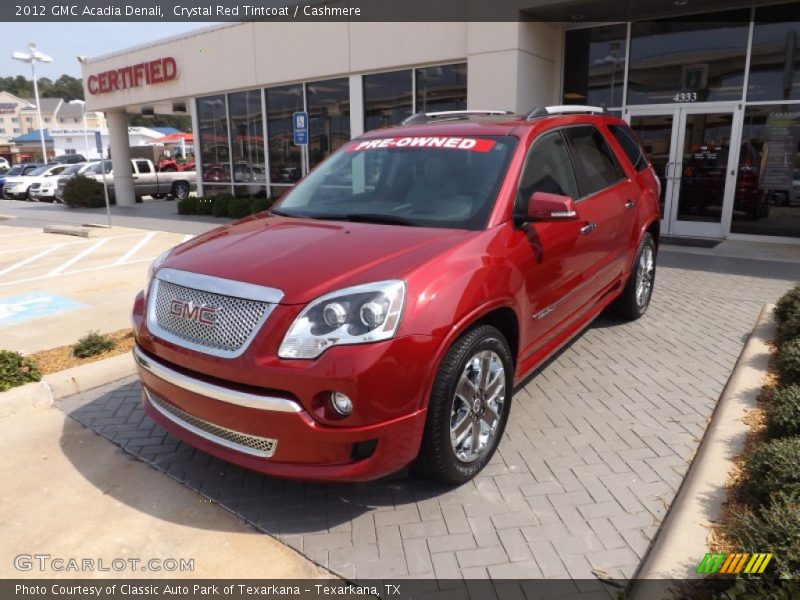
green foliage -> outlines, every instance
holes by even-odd
[[[257,197],[252,199],[250,206],[250,213],[253,214],[265,211],[273,204],[273,200],[266,198],[261,198]]]
[[[800,435],[800,385],[790,385],[777,388],[773,395],[767,411],[767,427],[770,437],[781,437],[791,435]]]
[[[0,392],[31,382],[40,381],[42,376],[36,364],[31,360],[16,352],[12,351],[0,350]]]
[[[774,311],[774,313],[779,323],[782,323],[790,318],[790,316],[800,314],[800,284],[797,285],[784,294],[777,302]]]
[[[38,77],[38,84],[40,96],[44,98],[61,98],[66,102],[77,99],[83,100],[84,96],[82,83],[81,79],[64,74],[54,81],[46,77]],[[19,97],[30,98],[34,96],[33,82],[24,76],[20,75],[15,77],[0,77],[0,91],[6,91]]]
[[[250,214],[250,210],[252,199],[247,197],[235,197],[228,203],[227,210],[227,216],[234,219],[239,219],[247,216]]]
[[[107,336],[96,331],[92,331],[87,335],[80,339],[75,345],[73,349],[73,355],[78,358],[86,358],[98,355],[115,348],[117,344]]]
[[[780,345],[774,363],[781,385],[800,384],[800,338],[795,338]]]
[[[772,552],[774,556],[764,575],[772,577],[779,576],[797,578],[800,574],[800,498],[795,494],[777,491],[766,505],[753,509],[745,508],[732,514],[730,521],[726,528],[727,537],[736,547],[738,551],[749,552]]]
[[[214,217],[228,217],[228,205],[234,197],[229,193],[227,194],[220,194],[213,196],[213,204],[212,213]]]
[[[183,199],[179,200],[177,206],[178,210],[178,214],[183,215],[194,215],[199,214],[198,201],[198,197],[189,196]]]
[[[64,202],[71,207],[86,207],[93,208],[105,205],[105,198],[102,184],[79,173],[67,181],[64,190]]]
[[[790,313],[787,318],[779,323],[778,330],[778,336],[777,340],[779,344],[789,341],[796,338],[800,338],[800,308],[796,312]]]
[[[212,215],[216,217],[224,217],[236,219],[267,210],[273,204],[273,200],[268,198],[244,196],[237,197],[230,194],[220,194],[215,196],[205,197],[188,197],[178,202],[178,214],[185,215]]]
[[[735,493],[738,499],[753,507],[768,503],[772,495],[778,492],[783,492],[800,497],[800,436],[773,439],[758,445],[745,457],[743,468],[743,478]]]

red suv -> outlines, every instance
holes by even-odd
[[[138,362],[147,413],[177,437],[220,458],[269,475],[310,480],[373,480],[412,465],[428,477],[458,485],[476,475],[492,457],[508,419],[514,387],[612,304],[621,316],[635,320],[647,310],[654,280],[659,226],[658,181],[635,136],[623,121],[592,107],[549,107],[524,116],[464,112],[415,115],[400,126],[370,132],[345,145],[300,182],[268,212],[225,225],[175,248],[155,261],[146,291],[137,296],[133,311]]]

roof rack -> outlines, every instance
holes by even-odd
[[[424,123],[438,120],[449,119],[456,119],[465,118],[471,116],[495,116],[510,115],[515,114],[511,111],[501,110],[455,110],[451,111],[427,112],[419,112],[405,119],[402,123],[403,125],[419,123]]]
[[[537,107],[531,110],[526,116],[526,120],[541,117],[559,114],[602,114],[606,112],[603,107],[584,105],[553,105],[555,106]]]

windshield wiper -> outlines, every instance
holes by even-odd
[[[302,218],[302,215],[297,215],[293,213],[289,213],[278,209],[270,209],[269,212],[270,215],[283,216],[287,217]]]
[[[330,218],[332,219],[336,218],[348,221],[357,222],[409,226],[416,227],[421,225],[416,222],[400,216],[378,213],[349,213],[342,215],[331,215]]]

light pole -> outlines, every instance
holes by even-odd
[[[47,156],[43,121],[41,111],[35,65],[36,62],[48,63],[53,62],[52,57],[43,53],[37,49],[35,42],[28,42],[28,52],[13,52],[11,58],[17,60],[30,64],[31,66],[37,114],[39,124],[40,138],[41,142],[43,162],[47,164]]]
[[[82,111],[83,133],[85,145],[85,156],[86,160],[89,160],[89,146],[87,129],[86,114],[86,105],[84,101],[78,99],[69,101],[69,104],[74,105],[79,105],[82,107]]]

